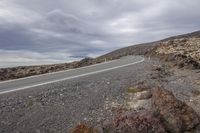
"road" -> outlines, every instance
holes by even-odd
[[[35,87],[53,83],[71,79],[77,78],[85,76],[93,75],[99,73],[108,71],[120,68],[125,67],[143,62],[145,60],[143,57],[139,56],[129,56],[119,59],[115,60],[98,64],[85,67],[74,69],[57,72],[40,75],[23,78],[19,79],[0,82],[0,94],[3,94],[15,91],[18,91]]]

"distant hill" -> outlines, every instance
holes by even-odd
[[[200,69],[200,31],[197,31],[192,33],[181,35],[175,36],[161,40],[159,41],[135,45],[119,49],[109,53],[101,56],[94,59],[90,58],[87,58],[80,61],[69,63],[58,64],[50,65],[30,66],[26,66],[10,68],[4,68],[0,69],[0,81],[8,80],[11,79],[15,79],[29,76],[36,75],[53,72],[64,70],[81,67],[99,63],[104,62],[106,57],[106,60],[110,60],[117,59],[124,56],[131,55],[144,55],[148,56],[157,57],[166,61],[168,61],[172,62],[180,68],[185,67],[191,68]]]
[[[180,35],[171,37],[158,41],[147,43],[134,45],[119,49],[104,55],[97,58],[98,59],[106,58],[109,59],[114,59],[119,58],[123,56],[130,55],[144,55],[152,53],[156,50],[155,49],[161,45],[171,41],[176,40],[176,44],[177,46],[183,42],[178,42],[181,41],[183,39],[188,40],[188,41],[192,39],[192,37],[194,41],[196,38],[198,45],[200,42],[198,39],[199,37],[200,39],[200,31],[195,31],[197,32],[194,32],[187,34]],[[198,48],[195,50],[199,50],[200,49],[199,47],[195,47]],[[183,46],[186,48],[186,45]],[[173,44],[172,42],[171,44]],[[195,43],[194,45],[196,45]],[[154,54],[156,54],[155,52]]]

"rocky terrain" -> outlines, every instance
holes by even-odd
[[[136,87],[130,87],[126,92],[137,94],[131,98],[130,98],[128,102],[124,103],[120,109],[120,113],[119,113],[111,120],[106,121],[102,124],[94,127],[90,127],[84,124],[80,124],[75,127],[71,132],[76,133],[80,132],[107,133],[115,133],[119,132],[126,133],[191,133],[199,133],[200,131],[199,120],[200,108],[197,103],[200,101],[199,97],[200,93],[200,82],[199,78],[200,60],[200,31],[192,33],[173,37],[172,37],[159,41],[141,45],[132,46],[117,50],[101,57],[104,58],[106,57],[111,59],[115,58],[119,58],[123,56],[130,55],[144,55],[149,58],[158,59],[169,67],[157,66],[153,66],[154,73],[152,73],[152,78],[157,80],[157,87],[154,83],[154,88],[148,87],[144,87],[145,82],[142,82],[142,86]],[[181,73],[188,78],[192,75],[189,74],[194,73],[194,79],[190,81],[190,85],[187,89],[188,93],[184,97],[179,90],[186,91],[186,87],[176,86],[179,88],[171,88],[161,86],[159,85],[165,83],[165,86],[171,82],[177,83],[177,81],[166,80],[166,77],[174,77],[175,75]],[[189,96],[190,98],[188,100],[184,99],[188,96],[190,92],[194,96]],[[197,85],[197,89],[192,91],[191,86],[194,86]],[[181,82],[189,82],[180,78],[177,80],[184,80]]]
[[[36,87],[32,89],[6,94],[0,96],[0,132],[51,132],[61,132],[83,133],[81,132],[88,133],[95,132],[99,133],[103,132],[125,132],[148,133],[154,132],[193,133],[198,133],[200,130],[199,124],[200,106],[200,93],[199,86],[200,76],[198,70],[179,69],[170,65],[169,66],[155,59],[151,60],[146,59],[143,63],[112,71],[98,74],[94,77],[84,77],[79,79],[75,79],[58,83],[49,84],[42,87]]]
[[[200,101],[199,97],[200,95],[199,85],[193,88],[192,85],[196,85],[192,80],[188,81],[188,86],[185,86],[187,84],[179,85],[186,80],[188,80],[192,73],[195,71],[188,73],[186,77],[182,78],[183,74],[187,74],[183,71],[179,72],[174,72],[174,68],[163,66],[154,66],[150,75],[149,81],[138,82],[134,87],[130,87],[126,90],[127,96],[123,103],[114,104],[117,111],[114,117],[108,119],[99,124],[92,127],[83,123],[79,124],[70,131],[73,133],[136,133],[200,133],[200,127],[199,110],[200,106],[195,104]],[[194,77],[198,79],[200,75],[195,73]],[[153,85],[150,83],[153,79],[155,80]],[[173,80],[176,76],[177,80],[171,81],[171,77]],[[192,99],[196,99],[195,103]],[[174,87],[173,84],[177,84]],[[156,86],[159,84],[160,86]],[[187,88],[182,87],[184,86]]]
[[[154,42],[136,45],[131,46],[116,50],[107,54],[101,56],[94,59],[90,58],[86,58],[80,61],[72,62],[73,63],[56,64],[52,65],[34,66],[25,66],[10,68],[4,68],[0,69],[0,81],[21,78],[29,76],[43,74],[47,73],[60,71],[75,68],[86,66],[103,62],[106,60],[112,60],[117,59],[124,56],[131,55],[145,55],[148,57],[157,57],[166,61],[168,61],[172,62],[179,67],[198,68],[200,68],[200,35],[200,31],[199,31],[191,33],[172,37],[158,41]]]
[[[120,132],[125,133],[168,133],[166,132],[175,133],[182,133],[187,131],[190,132],[198,132],[196,128],[199,123],[199,117],[195,111],[193,109],[183,102],[178,100],[174,97],[173,93],[162,88],[157,87],[159,88],[155,88],[151,91],[152,95],[152,98],[150,97],[144,99],[148,99],[151,98],[151,110],[146,110],[142,109],[139,111],[127,111],[121,110],[121,112],[118,112],[117,116],[115,116],[113,120],[106,122],[104,122],[102,126],[98,126],[94,128],[89,128],[85,125],[78,125],[72,132],[76,133],[81,132],[83,132],[79,130],[84,130],[89,133],[90,132],[105,133],[103,132],[110,133],[116,133]]]
[[[0,96],[0,132],[31,132],[41,133],[46,132],[92,133],[200,133],[200,76],[199,71],[200,56],[199,52],[200,44],[200,32],[195,32],[187,34],[169,38],[159,41],[146,44],[136,45],[121,49],[102,56],[95,59],[87,59],[69,64],[42,66],[34,66],[32,72],[39,72],[37,74],[84,66],[94,64],[101,62],[106,58],[109,60],[116,59],[126,55],[142,55],[146,56],[146,60],[142,63],[111,71],[97,74],[95,77],[90,76],[52,84],[47,85],[28,90],[5,94]],[[11,79],[17,75],[16,72],[20,70],[19,68],[12,68],[1,70],[1,80]],[[32,67],[22,68],[21,73],[27,71]],[[27,76],[28,72],[20,77]]]
[[[200,67],[200,37],[196,37],[186,38],[182,37],[184,38],[174,39],[162,42],[156,48],[154,52],[158,56],[164,57],[166,61],[171,61],[175,63],[179,68],[186,67],[190,68],[199,69]]]
[[[177,36],[176,36],[165,39],[159,41],[143,44],[135,45],[120,49],[107,54],[100,57],[98,58],[103,58],[114,59],[119,58],[123,56],[130,55],[145,55],[148,57],[156,57],[165,61],[171,62],[172,63],[180,68],[187,67],[185,68],[198,69],[200,68],[200,31],[199,31],[191,33]]]

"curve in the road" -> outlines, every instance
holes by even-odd
[[[95,65],[85,67],[81,68],[75,69],[59,72],[41,75],[24,78],[20,79],[2,82],[0,82],[0,94],[3,94],[16,91],[22,90],[35,87],[53,83],[67,80],[82,77],[92,75],[108,71],[116,69],[125,67],[143,62],[145,59],[146,58],[135,56],[137,57],[132,57],[134,56],[130,57],[119,59],[115,61],[112,61]],[[133,58],[138,58],[141,60],[137,60],[133,62],[130,62],[135,59]],[[44,79],[44,81],[43,82],[38,78]],[[73,71],[75,73],[74,75],[72,74],[70,75]],[[75,72],[78,72],[78,70],[80,74],[77,74]],[[57,79],[53,79],[52,77],[56,78],[57,75]],[[69,75],[69,76],[65,77],[68,73]],[[112,65],[117,65],[113,67]],[[94,71],[92,70],[93,68],[94,70]],[[34,81],[35,79],[37,81]],[[99,71],[98,69],[99,66]],[[91,72],[90,70],[91,68]],[[32,79],[33,81],[31,81]],[[95,70],[96,69],[98,70]],[[84,72],[81,72],[82,71]]]

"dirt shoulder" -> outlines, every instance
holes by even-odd
[[[152,95],[147,92],[158,85],[159,85],[173,93],[176,98],[190,106],[199,116],[200,112],[200,108],[198,105],[200,99],[199,96],[199,83],[200,76],[197,70],[183,70],[168,66],[155,59],[156,60],[150,60],[146,59],[146,61],[140,64],[138,64],[121,69],[113,70],[108,73],[101,73],[94,76],[90,76],[69,81],[64,81],[59,83],[55,83],[27,90],[6,94],[0,96],[0,132],[64,132],[69,131],[79,123],[81,122],[93,127],[98,125],[102,125],[105,121],[110,120],[122,110],[134,113],[142,110],[151,109],[151,103],[150,99]],[[144,114],[138,116],[143,117],[149,117]],[[152,120],[158,121],[152,116]],[[141,88],[136,91],[135,88]]]
[[[114,70],[104,73],[100,73],[94,76],[82,77],[82,78],[45,85],[41,87],[36,87],[32,89],[0,95],[0,132],[70,132],[75,127],[74,133],[83,129],[89,132],[93,130],[103,132],[105,131],[116,132],[123,129],[124,132],[149,133],[147,132],[163,133],[167,132],[182,133],[196,133],[200,132],[199,120],[200,110],[200,84],[199,55],[199,32],[170,38],[161,41],[140,47],[136,46],[126,48],[98,58],[103,61],[106,57],[110,60],[126,55],[142,54],[146,55],[146,60],[142,63]],[[81,66],[93,64],[93,60],[86,60],[78,65]],[[76,126],[80,122],[85,124],[80,125]],[[138,47],[135,51],[133,47]],[[141,47],[145,48],[140,51]],[[158,127],[154,127],[155,123]]]
[[[156,133],[196,133],[200,132],[199,118],[200,114],[200,108],[199,104],[200,100],[200,83],[199,85],[200,77],[199,70],[181,69],[160,62],[161,63],[153,64],[146,71],[148,80],[144,80],[144,78],[140,77],[141,81],[137,82],[133,82],[133,84],[128,86],[123,93],[125,98],[120,102],[112,99],[106,103],[108,103],[107,108],[110,108],[111,110],[115,110],[114,116],[110,118],[105,119],[102,123],[92,126],[86,122],[78,125],[72,130],[70,130],[74,133],[78,133],[81,129],[87,132],[100,133],[98,132],[107,133],[105,132],[113,133],[117,132],[128,133],[136,132],[137,133],[147,133],[151,132]]]
[[[117,69],[109,72],[100,73],[94,76],[82,77],[82,78],[65,81],[42,86],[43,87],[36,87],[32,89],[26,90],[0,95],[0,132],[65,132],[73,128],[76,124],[80,122],[84,122],[93,125],[99,124],[105,120],[105,119],[110,118],[114,115],[118,106],[114,103],[122,103],[126,97],[126,89],[131,86],[133,86],[142,80],[147,81],[150,77],[151,66],[160,62],[155,61],[148,61],[128,67]],[[152,80],[152,84],[154,83]]]

